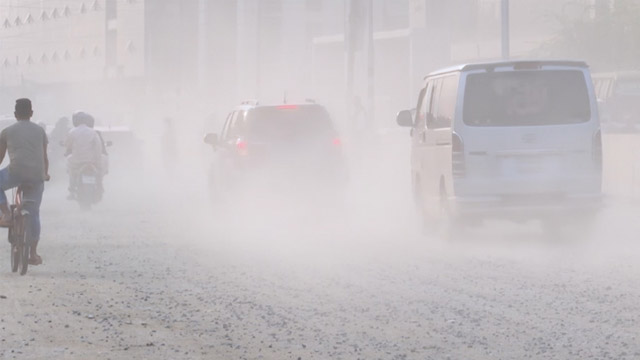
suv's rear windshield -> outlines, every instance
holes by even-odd
[[[472,74],[467,77],[464,100],[463,119],[464,123],[470,126],[525,126],[570,124],[586,122],[591,118],[590,100],[584,75],[581,71],[571,70],[541,71],[518,71]]]
[[[264,107],[249,111],[247,115],[248,135],[254,138],[258,138],[268,140],[276,140],[294,137],[299,138],[304,137],[323,136],[330,135],[333,131],[332,123],[328,113],[322,106],[303,105],[299,106],[293,105],[288,106]]]

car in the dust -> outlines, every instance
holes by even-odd
[[[318,194],[327,191],[340,191],[347,182],[346,164],[343,152],[341,139],[326,108],[313,102],[294,104],[263,105],[253,101],[246,101],[228,114],[220,134],[210,133],[205,136],[205,142],[212,146],[214,156],[209,177],[209,183],[212,197],[214,201],[223,203],[227,200],[252,193],[283,193],[299,195]]]
[[[630,72],[594,73],[593,76],[594,87],[600,108],[600,114],[602,126],[604,132],[626,133],[640,131],[640,71]]]
[[[397,119],[399,125],[411,128],[412,155],[411,160],[413,193],[416,203],[424,218],[446,226],[451,232],[490,218],[511,219],[519,221],[542,220],[544,224],[569,223],[573,219],[579,222],[592,219],[601,207],[602,143],[597,103],[587,63],[576,61],[526,61],[522,60],[462,65],[436,71],[427,76],[419,95],[415,116],[408,110],[399,112]]]
[[[133,130],[127,126],[99,126],[95,128],[101,135],[106,146],[108,144],[109,165],[111,173],[123,173],[136,174],[142,170],[144,162],[143,159],[143,142],[137,136]]]

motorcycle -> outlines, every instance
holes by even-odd
[[[70,191],[71,193],[69,200],[77,200],[82,210],[90,210],[92,206],[96,204],[102,199],[103,190],[102,178],[106,172],[102,173],[95,163],[84,163],[75,170],[71,175]],[[108,157],[105,151],[100,164],[103,169],[108,169]],[[110,140],[104,143],[104,147],[111,147],[113,144]],[[61,141],[60,146],[65,147],[65,143]]]
[[[75,198],[82,210],[90,210],[93,205],[99,202],[102,198],[103,189],[102,186],[102,182],[98,168],[94,164],[88,163],[82,165],[73,175],[74,190]]]

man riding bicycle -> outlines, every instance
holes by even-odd
[[[0,171],[0,210],[2,214],[0,218],[0,226],[7,227],[11,225],[11,216],[6,197],[5,191],[17,187],[22,187],[24,199],[31,200],[25,203],[25,207],[33,216],[31,225],[32,243],[29,264],[38,265],[42,263],[42,259],[37,253],[37,247],[40,237],[40,219],[39,212],[44,189],[44,181],[48,181],[50,177],[48,171],[49,164],[47,154],[48,139],[45,130],[40,126],[30,121],[33,114],[32,105],[29,99],[24,98],[16,100],[14,115],[18,122],[3,130],[0,134],[0,163],[4,160],[5,154],[9,153],[10,165]]]

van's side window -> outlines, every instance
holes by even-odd
[[[433,129],[450,128],[452,125],[455,113],[458,88],[458,75],[451,75],[438,80],[438,87],[437,91],[432,98],[434,103],[431,110],[432,115],[427,125],[429,128]]]
[[[427,127],[431,129],[435,127],[434,126],[439,106],[439,96],[441,85],[441,79],[436,79],[431,81],[431,91],[429,95],[429,101],[427,105],[428,109],[427,116]]]
[[[414,125],[417,128],[424,128],[426,125],[426,104],[428,103],[427,92],[429,85],[426,85],[421,91],[419,97],[418,105],[415,118]]]

